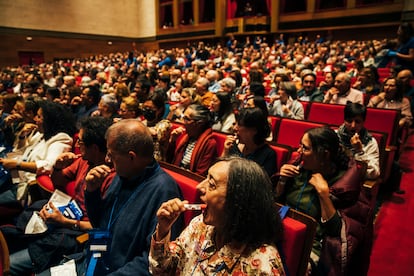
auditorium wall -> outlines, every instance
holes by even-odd
[[[45,61],[50,61],[54,57],[69,57],[86,56],[92,53],[107,53],[115,50],[128,51],[133,49],[132,42],[140,42],[140,47],[151,46],[156,36],[155,1],[127,0],[110,1],[92,0],[35,0],[15,0],[11,1],[0,1],[0,67],[8,64],[15,65],[19,63],[19,52],[43,52]]]

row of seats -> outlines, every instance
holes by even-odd
[[[392,165],[399,148],[399,141],[404,141],[408,131],[404,128],[401,132],[399,126],[399,121],[401,117],[401,111],[393,109],[371,108],[367,108],[367,115],[365,123],[365,126],[377,141],[379,146],[380,151],[381,177],[383,181],[387,181],[390,175]],[[325,124],[335,128],[342,124],[344,120],[344,105],[317,103],[319,102],[301,102],[304,104],[306,121],[310,124],[319,123]],[[271,118],[275,121],[273,124],[273,128],[274,138],[284,134],[280,130],[280,118]],[[286,143],[279,140],[278,143]],[[287,124],[286,119],[284,124]]]
[[[285,239],[283,245],[283,250],[290,274],[295,275],[299,273],[301,276],[306,269],[315,229],[317,222],[310,217],[290,209],[288,218],[284,219],[283,223],[285,230]],[[281,166],[289,160],[293,151],[299,144],[300,139],[305,131],[310,128],[323,126],[329,124],[318,122],[304,121],[275,117],[270,117],[272,121],[273,136],[274,140],[270,144],[277,154],[277,167],[279,171]],[[160,162],[163,169],[172,177],[176,180],[182,191],[184,198],[192,203],[200,202],[199,195],[196,188],[197,184],[205,178],[189,171],[164,162]],[[217,142],[218,155],[223,151],[223,147],[227,134],[219,132],[213,132],[213,135]],[[47,176],[38,176],[38,183],[48,190],[53,191],[53,185]],[[185,212],[184,217],[186,224],[198,213],[195,212]],[[380,145],[385,145],[386,135],[379,135],[377,139],[382,141]],[[343,106],[336,106],[340,112],[343,119]],[[173,122],[173,129],[181,125]],[[323,104],[324,107],[329,107],[334,105]],[[66,192],[73,194],[70,188]],[[310,105],[318,106],[317,102]]]
[[[398,125],[401,114],[401,110],[389,109],[373,108],[367,107],[367,114],[365,126],[368,130],[374,131],[383,132],[388,134],[387,141],[387,146],[395,145],[397,143],[398,133]],[[300,102],[303,104],[305,111],[305,119],[308,121],[325,123],[329,125],[338,126],[342,124],[344,120],[344,105],[319,103],[317,102]]]
[[[316,229],[317,222],[311,217],[297,211],[290,209],[283,221],[284,233],[284,239],[282,243],[282,250],[290,275],[304,275],[306,271],[312,245]],[[204,177],[190,171],[168,163],[160,161],[161,166],[177,183],[180,187],[184,198],[191,203],[200,203],[200,197],[196,188],[197,184],[204,180]],[[51,192],[55,189],[49,176],[45,175],[40,175],[37,179],[38,184],[44,189]],[[184,219],[187,226],[195,215],[200,214],[196,211],[189,211],[184,213]],[[0,257],[6,267],[8,258],[5,256],[7,249],[7,244],[4,251],[0,251]],[[69,195],[73,196],[74,192],[70,186],[66,191]],[[277,209],[282,208],[277,203]]]
[[[344,105],[304,102],[308,110],[307,120],[299,120],[270,116],[271,125],[273,140],[269,145],[277,152],[277,170],[290,159],[292,153],[298,148],[301,138],[306,130],[317,127],[329,126],[335,129],[344,122]],[[367,116],[365,126],[377,141],[380,151],[381,180],[385,181],[388,180],[391,170],[393,160],[397,151],[397,143],[399,130],[398,123],[400,116],[400,110],[372,108],[367,108]],[[224,142],[228,134],[214,131],[213,135],[217,143],[217,151],[220,156],[224,147]],[[173,128],[183,125],[178,123],[173,123]]]

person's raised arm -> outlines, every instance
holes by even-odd
[[[223,157],[225,157],[229,155],[230,149],[236,142],[237,140],[237,136],[235,135],[228,135],[225,140],[224,143],[223,151],[221,155]]]
[[[314,173],[309,181],[310,184],[313,185],[318,194],[321,207],[321,217],[322,221],[327,221],[331,219],[335,214],[336,210],[330,198],[330,196],[329,187],[327,182],[320,173]]]
[[[287,178],[288,178],[294,177],[299,174],[300,170],[300,167],[296,165],[290,164],[285,164],[281,166],[279,180],[276,187],[276,193],[277,197],[281,196],[284,192],[286,182]]]
[[[73,163],[79,156],[71,152],[65,152],[60,155],[56,160],[55,164],[53,167],[53,171],[51,175],[51,179],[54,184],[56,188],[64,189],[71,179],[68,179],[62,172],[63,168],[64,169]]]
[[[156,232],[154,236],[155,240],[159,241],[166,237],[175,221],[177,220],[181,213],[186,210],[184,204],[189,203],[186,200],[182,201],[176,198],[163,203],[160,207],[157,212],[158,224]]]
[[[86,184],[86,191],[90,192],[94,192],[100,189],[106,177],[111,173],[111,169],[109,166],[105,165],[101,165],[93,168],[89,171],[85,178]]]

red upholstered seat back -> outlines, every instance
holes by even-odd
[[[389,67],[386,67],[382,68],[377,68],[377,70],[379,77],[382,81],[386,78],[390,77],[391,76],[391,72]]]
[[[276,153],[277,172],[279,172],[282,165],[288,162],[291,157],[292,148],[288,146],[284,145],[280,145],[275,143],[271,143],[270,146]]]
[[[306,225],[299,221],[293,219],[287,216],[283,221],[284,233],[284,239],[282,243],[283,251],[285,258],[287,267],[290,275],[297,275],[298,267],[300,262],[300,258],[301,252],[304,246],[306,233]]]
[[[43,189],[51,193],[53,193],[53,192],[55,189],[54,185],[49,175],[38,175],[36,179],[38,185]],[[69,196],[74,197],[75,193],[75,181],[72,181],[67,184],[66,189],[64,192],[68,194]]]
[[[309,115],[310,108],[312,104],[312,102],[306,101],[298,101],[302,104],[304,111],[304,118],[307,119],[308,117],[308,113]]]
[[[216,145],[218,157],[219,155],[220,157],[224,149],[224,143],[228,134],[226,133],[215,131],[213,131],[213,136],[216,141]]]
[[[318,87],[321,82],[324,81],[325,81],[325,76],[321,75],[317,75],[316,78],[316,86]]]
[[[400,116],[400,110],[391,109],[371,108],[367,108],[367,114],[365,123],[365,127],[369,130],[387,133],[388,137],[387,138],[386,145],[388,146],[392,145],[396,145],[397,138],[398,134],[398,127]]]
[[[314,238],[315,236],[317,224],[316,220],[305,214],[291,208],[287,211],[286,215],[282,221],[284,229],[284,238],[282,242],[282,249],[285,259],[289,275],[305,275],[306,273]],[[277,203],[275,204],[278,210],[283,206]]]
[[[309,121],[325,123],[327,124],[339,126],[340,125],[344,122],[344,111],[345,105],[329,104],[315,102],[311,104],[308,116]]]
[[[283,118],[280,123],[278,132],[276,138],[276,143],[281,144],[287,145],[295,149],[297,148],[304,133],[307,129],[324,126],[324,124],[298,120]]]
[[[384,175],[386,171],[386,146],[387,134],[385,133],[373,131],[368,132],[371,134],[373,138],[375,138],[378,144],[380,159],[380,167],[382,176],[384,176]]]
[[[39,175],[36,177],[37,183],[42,189],[43,189],[51,193],[53,193],[53,192],[55,189],[54,185],[49,175]]]
[[[191,203],[199,203],[200,201],[199,194],[196,188],[197,184],[205,178],[199,175],[198,175],[186,170],[170,164],[164,162],[160,162],[161,167],[176,181],[180,188],[183,194],[183,198]],[[186,226],[190,222],[193,217],[199,213],[195,211],[186,211],[184,214],[184,219]]]
[[[271,126],[271,130],[273,138],[273,140],[274,142],[277,136],[278,131],[280,122],[281,121],[281,117],[275,116],[269,116]]]

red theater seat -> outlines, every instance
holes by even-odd
[[[277,144],[273,142],[269,144],[270,146],[276,153],[277,170],[275,171],[279,172],[282,165],[286,163],[290,160],[292,151],[292,149],[290,146],[278,144]]]
[[[308,101],[298,101],[302,104],[304,111],[304,118],[307,120],[309,112],[312,102]]]
[[[396,145],[397,141],[398,132],[400,116],[401,116],[400,110],[391,109],[373,108],[367,108],[367,115],[365,123],[365,127],[369,130],[375,131],[384,132],[388,134],[386,145],[388,146],[392,146]]]
[[[394,159],[398,149],[399,141],[398,143],[399,133],[399,122],[401,114],[399,110],[389,109],[371,108],[367,108],[367,115],[365,123],[365,127],[370,131],[377,132],[386,133],[387,137],[385,145],[385,154],[384,158],[383,171],[381,172],[381,176],[384,181],[387,181],[390,175]]]
[[[341,125],[344,121],[344,111],[345,105],[331,104],[321,103],[317,102],[313,102],[310,107],[308,115],[307,120],[315,122],[319,122],[337,126]]]
[[[36,177],[36,184],[40,187],[47,192],[52,193],[55,189],[54,185],[49,175],[40,175]],[[72,181],[67,184],[66,189],[64,192],[68,194],[69,196],[73,197],[75,194],[75,181]]]
[[[283,220],[284,234],[284,239],[282,243],[283,253],[285,257],[286,263],[288,269],[289,275],[306,275],[307,267],[313,243],[314,235],[315,237],[317,223],[315,219],[307,215],[289,208],[287,215]],[[278,209],[281,208],[281,204],[276,204]]]
[[[391,72],[389,67],[385,67],[383,68],[377,68],[377,71],[380,78],[383,79],[387,78],[391,76]]]
[[[300,143],[300,141],[305,131],[311,128],[326,126],[324,125],[326,124],[304,121],[284,118],[281,119],[279,127],[275,141],[279,144],[287,145],[293,148],[293,149],[297,149]]]
[[[321,82],[324,81],[325,81],[325,76],[323,75],[317,75],[316,78],[316,86],[318,87]]]
[[[220,157],[224,149],[224,143],[226,139],[226,137],[230,134],[216,131],[213,131],[212,135],[216,141],[216,145],[218,157],[219,155]]]
[[[268,117],[270,120],[271,125],[271,129],[273,140],[274,141],[275,141],[277,134],[279,126],[281,119],[281,117],[277,116],[268,116]]]
[[[164,162],[160,161],[159,163],[164,170],[176,181],[180,188],[183,194],[183,198],[187,200],[191,203],[196,203],[200,202],[199,194],[196,188],[197,184],[204,180],[204,177],[192,172],[171,164]],[[183,214],[186,226],[196,214],[197,216],[197,211],[188,211]]]

